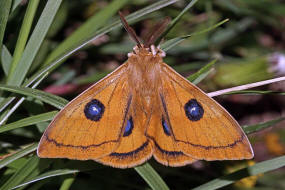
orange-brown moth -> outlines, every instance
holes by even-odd
[[[144,45],[140,42],[134,31],[127,23],[124,17],[120,14],[123,25],[130,35],[137,43],[132,52],[128,54],[128,60],[113,72],[89,88],[73,100],[61,110],[48,127],[41,138],[37,152],[39,157],[48,158],[66,158],[80,160],[92,160],[115,167],[122,168],[133,167],[143,163],[152,157],[162,164],[170,166],[183,166],[198,160],[232,160],[249,159],[253,157],[253,153],[250,143],[239,125],[226,110],[200,90],[163,62],[164,52],[154,45],[155,35],[150,35],[149,39]]]

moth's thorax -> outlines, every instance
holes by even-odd
[[[134,46],[134,52],[128,54],[129,58],[127,62],[128,72],[128,82],[130,86],[134,91],[135,93],[139,93],[138,95],[142,97],[147,101],[153,97],[154,97],[160,82],[160,78],[161,66],[163,62],[162,57],[166,56],[163,51],[156,47],[152,46],[149,48],[144,47],[140,48]]]

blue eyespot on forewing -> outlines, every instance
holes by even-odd
[[[102,117],[104,113],[105,109],[105,107],[99,100],[95,99],[92,100],[86,104],[84,109],[84,113],[87,119],[94,121],[99,121]]]
[[[132,132],[134,126],[133,125],[133,121],[131,116],[127,121],[126,124],[125,129],[124,127],[124,132],[123,137],[129,136]]]
[[[202,118],[204,114],[204,110],[201,104],[195,99],[192,99],[190,100],[186,103],[184,107],[185,113],[189,120],[192,121],[198,121]]]

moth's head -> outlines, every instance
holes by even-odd
[[[119,15],[122,23],[125,29],[128,33],[131,38],[135,41],[137,45],[133,48],[133,52],[128,53],[128,57],[138,56],[142,56],[161,57],[165,57],[165,52],[160,49],[159,46],[160,45],[156,46],[155,44],[159,44],[160,38],[159,38],[164,31],[171,19],[167,18],[162,22],[156,25],[152,31],[146,37],[143,44],[141,42],[135,31],[129,26],[125,18],[121,12],[119,12]]]
[[[164,51],[159,48],[159,46],[157,47],[154,45],[150,45],[150,47],[145,47],[142,43],[141,46],[136,45],[133,49],[133,51],[129,53],[128,52],[128,56],[129,58],[135,56],[143,56],[160,57],[165,57],[165,55],[166,55]]]

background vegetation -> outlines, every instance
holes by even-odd
[[[209,162],[200,161],[188,166],[177,168],[164,167],[151,159],[147,164],[131,169],[120,170],[104,166],[92,161],[73,161],[62,159],[39,159],[35,152],[39,140],[44,130],[59,109],[91,84],[100,79],[125,61],[127,52],[131,51],[134,45],[120,25],[117,12],[121,10],[138,33],[142,36],[155,24],[167,16],[172,18],[171,29],[164,37],[162,48],[168,53],[164,61],[207,92],[209,92],[278,77],[284,75],[285,71],[284,43],[285,15],[285,5],[282,0],[261,0],[257,1],[243,0],[194,0],[190,1],[176,0],[145,1],[141,0],[115,0],[111,1],[101,0],[54,0],[42,1],[0,0],[0,58],[1,62],[0,109],[0,189],[104,189],[215,189],[219,188],[230,189],[251,189],[262,190],[285,189],[284,177],[285,154],[284,105],[284,82],[275,83],[249,90],[231,92],[232,95],[214,97],[240,122],[249,137],[255,153],[255,159],[248,161],[231,161]],[[279,77],[277,82],[285,79]]]

